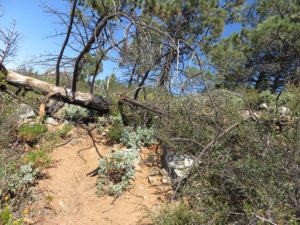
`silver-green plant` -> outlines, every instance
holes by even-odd
[[[155,139],[154,130],[151,128],[146,128],[138,127],[135,131],[132,127],[128,127],[123,130],[121,141],[128,149],[118,150],[110,154],[104,158],[99,161],[99,165],[97,185],[98,194],[102,195],[107,194],[113,196],[117,196],[121,195],[122,191],[126,190],[130,187],[135,175],[135,165],[139,158],[139,151],[142,146],[146,146],[155,143]]]
[[[107,194],[113,196],[119,196],[122,192],[130,187],[131,181],[134,177],[135,173],[133,162],[134,162],[135,156],[129,151],[124,151],[120,150],[110,154],[106,158],[100,159],[99,164],[97,187],[98,194],[102,195]]]
[[[69,105],[63,110],[62,114],[63,118],[69,120],[75,121],[76,120],[83,120],[83,119],[88,117],[89,115],[89,111],[86,109],[80,106],[73,105]]]
[[[14,173],[9,176],[8,179],[8,186],[10,191],[15,192],[19,191],[20,190],[28,185],[33,183],[35,180],[35,178],[39,171],[38,170],[33,168],[33,164],[31,163],[28,164],[20,166],[20,169],[18,173]]]

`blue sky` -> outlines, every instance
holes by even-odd
[[[65,0],[0,0],[0,12],[3,12],[3,16],[0,19],[0,26],[9,26],[15,19],[16,23],[16,30],[21,33],[22,38],[20,44],[15,60],[7,65],[8,68],[15,68],[15,67],[31,57],[49,53],[57,54],[59,52],[61,40],[57,40],[49,37],[48,36],[55,33],[55,29],[59,29],[58,24],[55,24],[55,18],[44,12],[42,5],[44,3],[58,9],[68,9],[69,6]],[[105,62],[103,68],[102,78],[112,73],[114,67],[118,67],[113,63]],[[223,37],[230,35],[231,33],[240,29],[240,25],[236,24],[226,26]]]

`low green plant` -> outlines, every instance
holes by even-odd
[[[115,120],[112,125],[110,129],[109,128],[108,137],[109,140],[118,142],[121,139],[124,127],[121,121],[119,120]]]
[[[156,141],[154,128],[138,127],[135,129],[131,127],[126,127],[124,129],[120,139],[121,143],[125,144],[127,148],[139,149],[140,147],[145,146],[149,146],[155,143]]]
[[[149,213],[149,216],[152,221],[153,225],[198,225],[200,220],[199,216],[197,212],[193,211],[187,207],[187,206],[182,203],[176,205],[174,204],[170,205],[166,205],[159,208],[159,210],[152,212]]]
[[[89,117],[89,111],[86,109],[80,106],[74,105],[68,105],[64,110],[62,113],[62,117],[67,120],[74,121],[81,121]]]
[[[31,184],[35,181],[35,178],[39,171],[38,170],[34,168],[32,163],[29,163],[25,165],[21,165],[18,172],[14,173],[11,173],[7,179],[8,181],[7,187],[8,186],[10,192],[15,193],[18,191],[22,190],[22,189]]]
[[[70,131],[72,130],[73,126],[70,124],[65,124],[59,131],[58,129],[58,134],[60,138],[65,138]]]
[[[33,165],[37,168],[41,168],[41,169],[46,167],[50,165],[51,161],[51,160],[48,155],[49,151],[51,151],[47,148],[43,147],[37,150],[32,150],[26,154],[25,159],[27,163],[31,163]]]
[[[19,136],[21,140],[31,144],[35,144],[47,131],[47,130],[46,126],[39,124],[23,124],[19,129]]]
[[[23,223],[22,219],[14,219],[14,216],[12,212],[7,204],[6,203],[2,209],[0,209],[0,224],[3,225],[22,225]]]
[[[111,129],[109,134],[116,140],[121,140],[122,143],[126,145],[127,149],[123,150],[119,150],[115,152],[110,154],[106,157],[100,160],[99,165],[97,185],[98,193],[102,195],[106,194],[114,196],[119,196],[122,192],[130,187],[131,182],[134,177],[135,173],[134,164],[138,160],[140,147],[147,145],[153,144],[155,141],[154,134],[154,130],[151,128],[143,128],[139,127],[135,130],[132,128],[123,128],[122,124],[116,120]]]
[[[102,195],[106,194],[117,197],[117,196],[121,195],[122,191],[123,191],[129,188],[132,180],[134,178],[135,172],[133,164],[135,157],[131,152],[119,150],[110,154],[106,158],[100,159],[99,163],[99,167],[98,174],[99,174],[97,182],[97,190],[98,194]]]

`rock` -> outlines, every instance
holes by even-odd
[[[36,116],[36,115],[33,109],[31,109],[33,108],[25,104],[21,103],[19,106],[18,112],[20,120],[21,119],[26,119],[31,118]]]
[[[140,166],[141,165],[136,165],[135,167],[135,171],[140,172],[142,172],[142,170]]]
[[[267,104],[265,103],[263,103],[259,105],[259,108],[262,110],[267,110],[269,108]]]
[[[162,168],[158,170],[160,171],[159,172],[161,176],[168,176],[168,172],[163,168]]]
[[[161,179],[162,184],[170,184],[171,182],[170,178],[167,176],[163,176]]]
[[[37,222],[32,219],[30,218],[25,218],[27,217],[23,218],[23,222],[26,224],[34,224]]]
[[[161,184],[160,179],[160,177],[158,176],[149,176],[148,179],[149,183],[154,186],[160,185]]]
[[[185,154],[176,153],[172,151],[168,150],[165,150],[163,157],[163,162],[164,166],[172,178],[182,178],[187,176],[188,170],[192,165],[193,165],[194,161],[193,157]]]
[[[107,125],[107,121],[106,117],[98,117],[98,124],[101,126],[106,126]]]
[[[56,126],[61,125],[54,119],[55,118],[49,117],[45,120],[45,124],[52,125],[52,126]]]
[[[72,144],[73,146],[78,144],[78,140],[75,138],[71,140],[70,142],[71,146]]]
[[[63,107],[65,103],[60,101],[58,101],[54,99],[50,99],[46,105],[46,109],[48,113],[50,113],[52,115],[57,112]]]
[[[150,172],[150,176],[156,176],[161,175],[160,170],[159,168],[153,168]]]
[[[289,115],[291,112],[289,108],[283,106],[278,108],[278,113],[283,116]]]

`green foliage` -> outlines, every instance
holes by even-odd
[[[47,129],[44,125],[38,124],[23,124],[19,129],[19,136],[21,140],[31,144],[35,144],[47,131]]]
[[[71,131],[73,127],[71,124],[68,124],[64,125],[59,131],[58,129],[58,134],[60,138],[65,138],[70,131]]]
[[[20,191],[24,188],[25,188],[29,185],[33,184],[33,183],[35,180],[36,175],[38,174],[38,170],[34,168],[32,163],[29,163],[25,165],[21,165],[18,172],[10,174],[7,180],[8,180],[8,184],[7,185],[9,189],[10,192],[15,193],[18,191]]]
[[[63,118],[67,120],[76,121],[81,121],[85,119],[89,116],[89,111],[86,109],[82,107],[75,105],[68,105],[64,110],[62,114]]]
[[[22,225],[23,223],[24,222],[20,219],[16,220],[15,221],[14,216],[12,212],[7,204],[6,203],[2,209],[0,209],[0,224],[3,225]]]
[[[182,203],[181,204],[173,205],[167,205],[163,206],[156,212],[150,212],[150,217],[154,225],[198,225],[199,223],[199,217],[198,213],[193,211],[186,206]]]
[[[219,72],[220,77],[222,77],[225,87],[231,89],[240,85],[254,87],[259,91],[270,90],[277,93],[284,85],[289,83],[298,85],[300,79],[298,70],[298,66],[294,66],[299,58],[299,51],[300,44],[299,40],[300,36],[299,15],[300,6],[298,1],[294,0],[260,0],[245,5],[244,18],[244,28],[238,33],[236,33],[223,40],[211,49],[212,60]]]
[[[207,144],[214,140],[216,145],[206,151],[202,156],[197,167],[192,170],[190,177],[181,188],[180,195],[198,215],[196,224],[247,224],[254,220],[260,223],[262,218],[267,218],[271,221],[278,224],[296,224],[297,209],[294,204],[294,200],[298,199],[296,191],[299,187],[297,182],[300,156],[299,140],[300,122],[297,116],[299,108],[299,91],[295,89],[288,92],[283,92],[279,99],[269,92],[258,93],[246,91],[247,95],[220,90],[210,92],[210,96],[203,94],[178,100],[169,104],[167,114],[154,124],[163,147],[172,150],[193,156],[197,156]],[[255,108],[254,112],[259,116],[255,119],[242,120],[244,112],[248,109],[248,105],[237,95],[241,95],[246,100],[250,98],[252,103],[259,104],[267,101],[271,109],[278,99],[279,106],[289,107],[292,111],[285,119],[273,109],[268,110]],[[235,123],[240,124],[221,138],[215,139],[218,134]],[[210,101],[210,97],[213,99],[214,104]]]
[[[46,167],[50,165],[51,161],[51,160],[48,155],[48,153],[51,151],[47,148],[44,147],[37,150],[32,150],[26,154],[25,159],[26,162],[33,165],[37,168],[41,169]]]
[[[128,148],[123,150],[118,150],[110,154],[104,158],[99,161],[99,165],[97,185],[98,193],[102,195],[106,194],[114,196],[118,196],[121,195],[122,191],[127,190],[130,186],[135,174],[134,165],[138,160],[140,147],[152,144],[156,141],[154,138],[154,130],[152,129],[138,127],[135,131],[133,128],[122,128],[121,132],[119,129],[120,125],[120,120],[115,120],[115,124],[117,121],[117,126],[113,132],[111,132],[112,127],[109,134],[115,134],[117,138]]]
[[[121,139],[124,127],[121,120],[115,120],[115,122],[114,120],[110,129],[109,128],[108,136],[109,140],[118,142]]]
[[[131,182],[134,177],[135,173],[133,162],[135,158],[130,151],[124,151],[120,150],[110,154],[106,158],[100,159],[99,164],[99,168],[98,172],[99,176],[97,182],[97,189],[99,194],[102,195],[106,194],[117,197],[117,196],[121,195],[122,192],[130,187]]]
[[[120,139],[121,143],[125,144],[127,148],[138,149],[144,145],[145,146],[149,146],[155,143],[156,141],[155,136],[155,132],[153,128],[137,127],[135,130],[131,127],[127,127],[125,128],[124,129],[122,135]]]

